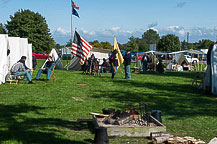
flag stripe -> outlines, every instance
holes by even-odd
[[[92,48],[92,46],[81,36],[75,31],[74,42],[73,40],[72,47],[72,54],[80,58],[80,64],[82,64],[83,65],[86,58],[88,54]]]
[[[71,0],[71,4],[72,8],[77,8],[75,9],[79,10],[79,6],[73,1]]]
[[[92,49],[92,47],[82,36],[81,38],[82,40],[86,45],[87,46],[91,49]]]
[[[77,51],[73,49],[74,52],[77,52],[75,54],[83,57],[84,58],[87,56],[85,55],[81,52]]]
[[[80,47],[78,48],[78,46],[77,45],[73,44],[73,47],[77,49],[79,49],[78,51],[81,52]],[[83,51],[85,53],[85,55],[88,55],[89,52],[85,50]],[[84,48],[84,47],[83,47]],[[86,49],[86,48],[85,48]],[[76,51],[77,51],[77,50]]]

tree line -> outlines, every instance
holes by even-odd
[[[45,18],[41,14],[28,10],[22,10],[22,9],[15,12],[14,16],[10,16],[10,20],[4,25],[0,22],[0,34],[6,34],[6,33],[10,36],[12,36],[24,38],[28,38],[28,42],[33,44],[33,51],[41,51],[48,52],[54,47],[57,49],[64,47],[71,47],[72,43],[72,40],[70,40],[64,45],[56,44],[52,37]],[[172,34],[168,34],[161,37],[159,35],[155,30],[150,29],[145,31],[141,37],[135,37],[131,36],[126,44],[122,44],[118,43],[121,50],[128,50],[137,52],[141,52],[148,51],[151,44],[155,44],[158,51],[176,51],[190,49],[208,49],[210,44],[215,42],[207,39],[200,40],[194,43],[189,43],[185,41],[180,42],[180,40],[178,36]],[[89,43],[94,47],[104,49],[113,49],[113,45],[108,42],[100,42],[96,40]]]

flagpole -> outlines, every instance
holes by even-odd
[[[71,6],[71,13],[70,11],[71,19],[71,39],[70,37],[71,41],[72,42],[73,40],[73,17],[72,13],[73,9],[72,4],[72,0],[70,0]],[[68,54],[67,56],[67,65],[68,65]],[[67,70],[68,70],[68,66],[67,66]],[[68,52],[68,49],[67,50]],[[71,43],[71,44],[72,44],[72,43]]]

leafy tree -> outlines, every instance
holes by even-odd
[[[65,46],[58,44],[57,43],[55,47],[57,50],[63,48]]]
[[[127,43],[122,45],[120,48],[122,49],[120,50],[127,50],[134,51],[138,51],[139,49],[139,47],[137,43],[135,42],[137,41],[131,41]]]
[[[113,46],[108,42],[100,42],[97,40],[94,41],[89,43],[94,47],[104,49],[113,49]]]
[[[160,38],[159,34],[155,31],[151,29],[150,29],[145,32],[144,33],[142,36],[142,39],[144,39],[148,45],[153,44],[157,44],[159,42]]]
[[[129,42],[129,46],[128,44],[129,50],[133,51],[138,52],[139,48],[138,43],[137,45],[136,41],[133,41]]]
[[[55,42],[51,36],[51,34],[47,24],[45,18],[43,17],[38,13],[28,10],[23,10],[21,9],[14,14],[14,16],[10,16],[11,21],[7,21],[6,27],[8,31],[9,36],[15,36],[23,38],[28,38],[29,43],[32,43],[33,45],[33,51],[39,50],[40,51],[45,51],[47,52],[51,50],[51,48],[54,48],[55,46]]]
[[[208,49],[211,44],[214,44],[214,41],[203,39],[204,40],[200,40],[198,43],[198,47],[197,45],[196,49]]]
[[[72,47],[72,39],[71,39],[66,43],[66,47]]]
[[[167,34],[169,35],[163,36],[162,37],[159,42],[158,45],[158,50],[161,51],[179,51],[180,49],[180,42],[179,37],[176,36],[172,34]]]
[[[101,42],[101,43],[103,47],[103,49],[113,49],[113,46],[108,42]]]
[[[187,50],[188,48],[188,43],[184,40],[185,41],[181,42],[181,50]]]
[[[0,34],[6,34],[6,30],[3,24],[1,22],[0,24]]]
[[[92,46],[96,48],[100,48],[103,49],[103,45],[100,43],[96,43],[93,45]]]
[[[140,38],[136,38],[132,36],[132,37],[129,38],[129,42],[126,44],[122,44],[124,45],[120,46],[122,50],[126,50],[137,51],[148,51],[148,47],[149,47],[145,40]]]
[[[100,41],[96,40],[92,42],[89,42],[92,46],[97,43],[100,43],[98,42]]]

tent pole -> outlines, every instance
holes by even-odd
[[[201,63],[201,71],[203,71],[203,63]],[[203,62],[203,57],[204,55],[202,53],[202,60]]]
[[[198,56],[198,71],[200,71],[199,68],[199,53]]]
[[[191,68],[191,72],[192,70],[192,48],[191,51],[191,62],[190,64]]]

